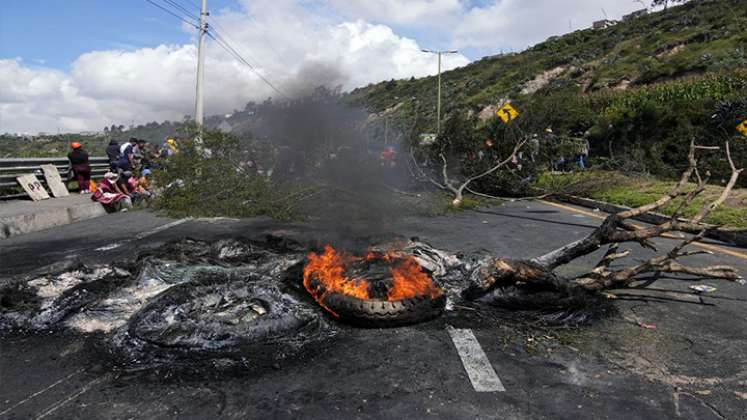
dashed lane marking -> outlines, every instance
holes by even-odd
[[[747,253],[737,251],[720,246],[708,244],[700,242],[694,242],[692,245],[706,250],[732,256],[740,259],[747,260]],[[594,213],[582,210],[569,206],[543,200],[539,200],[544,204],[594,218],[604,220],[608,216],[604,213]],[[678,236],[670,234],[665,234],[661,236],[668,239],[683,239]],[[637,227],[642,228],[642,226],[637,224],[633,224]]]
[[[454,344],[474,389],[477,392],[505,392],[506,390],[471,329],[455,329],[447,326],[447,330]]]
[[[144,239],[155,234],[163,231],[181,225],[194,219],[191,218],[184,218],[155,228],[145,232],[140,233],[136,235],[134,240],[139,240]],[[132,241],[133,240],[127,240],[118,242],[101,247],[95,249],[95,251],[108,251],[119,248],[124,245]]]
[[[0,413],[0,417],[8,413],[36,397],[47,392],[48,391],[60,384],[67,381],[73,377],[83,372],[83,369],[79,369],[64,377],[58,380],[45,388],[38,391],[32,394],[8,408],[1,412]]]

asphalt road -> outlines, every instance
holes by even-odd
[[[652,289],[621,292],[612,317],[581,328],[546,328],[492,314],[460,309],[437,320],[411,327],[385,330],[342,328],[335,338],[265,367],[249,367],[228,372],[152,370],[129,372],[112,369],[98,343],[103,337],[59,332],[40,334],[5,332],[0,338],[0,420],[22,418],[339,418],[622,419],[681,418],[692,419],[747,419],[747,286],[708,281],[719,288],[711,297],[691,295],[683,281],[662,279]],[[267,220],[170,220],[143,211],[119,214],[0,241],[0,277],[6,278],[72,257],[90,264],[110,262],[178,238],[214,239],[272,233],[312,240],[338,242],[363,232],[367,227],[287,225]],[[532,257],[581,237],[600,222],[594,214],[581,214],[541,203],[514,203],[498,208],[464,212],[437,218],[408,218],[377,227],[377,235],[417,236],[439,248],[467,251],[484,250],[510,257]],[[733,264],[747,275],[747,251],[720,245],[727,253],[693,257],[690,264]],[[478,344],[469,355],[459,353],[448,331],[450,327],[472,331]],[[477,392],[466,369],[479,376],[494,371],[505,391]],[[599,256],[589,256],[563,269],[569,273],[587,268]],[[644,257],[646,252],[636,248],[635,257]],[[662,239],[664,249],[675,242]]]

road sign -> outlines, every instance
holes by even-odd
[[[746,137],[747,137],[747,119],[737,126],[737,131],[738,131],[743,135]]]
[[[510,103],[506,103],[505,105],[496,112],[496,114],[504,123],[508,123],[513,120],[517,118],[519,114],[517,110]]]
[[[59,172],[55,166],[50,164],[51,165],[40,165],[43,172],[48,185],[54,197],[64,197],[69,195],[67,188],[62,181]],[[81,189],[87,189],[89,186],[80,186]]]
[[[46,190],[39,180],[32,174],[20,176],[16,179],[33,201],[38,201],[43,200],[51,198],[50,197]]]

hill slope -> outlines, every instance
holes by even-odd
[[[710,73],[747,67],[747,0],[694,0],[681,6],[622,22],[610,28],[599,30],[589,29],[577,31],[561,37],[553,37],[520,53],[488,57],[461,68],[443,73],[445,111],[468,108],[478,112],[506,97],[516,98],[534,93],[562,90],[583,93],[609,89],[623,90],[688,76]],[[408,99],[417,101],[430,119],[434,118],[436,77],[383,82],[354,90],[351,94],[352,101],[367,106],[372,112],[380,112]]]

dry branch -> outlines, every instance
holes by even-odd
[[[705,253],[701,251],[685,251],[686,247],[701,239],[705,233],[705,229],[700,223],[728,198],[743,170],[737,168],[732,159],[729,144],[725,145],[726,156],[732,170],[731,178],[717,199],[704,204],[694,218],[688,222],[679,221],[677,214],[705,190],[707,179],[700,176],[697,165],[696,152],[700,150],[718,150],[718,148],[697,146],[692,141],[688,158],[689,164],[679,181],[670,191],[655,202],[608,216],[599,227],[585,237],[529,261],[512,260],[500,258],[491,259],[481,266],[471,278],[471,285],[465,292],[466,297],[473,298],[485,295],[496,288],[521,284],[548,290],[584,289],[589,291],[600,292],[610,289],[628,287],[641,275],[647,273],[673,273],[686,274],[702,278],[737,280],[741,278],[737,270],[728,266],[691,267],[678,262],[679,258]],[[631,251],[619,251],[620,243],[637,242],[642,246],[657,251],[652,240],[674,231],[689,231],[698,230],[698,234],[684,240],[664,255],[657,255],[636,265],[615,270],[611,268],[612,264],[629,256]],[[575,278],[567,278],[554,274],[555,268],[594,252],[608,244],[609,248],[600,262],[589,272]],[[631,223],[628,219],[656,210],[680,197],[683,201],[672,219],[658,225],[640,228]],[[687,191],[687,185],[694,178],[697,183],[693,190]]]

